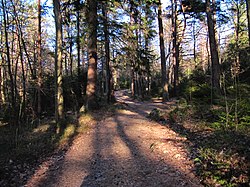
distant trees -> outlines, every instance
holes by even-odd
[[[169,7],[163,8],[162,1],[156,0],[126,1],[120,0],[106,1],[54,0],[53,5],[56,30],[55,37],[46,15],[52,13],[47,6],[39,0],[34,2],[0,0],[0,24],[1,63],[0,70],[0,99],[1,107],[5,108],[0,115],[5,116],[5,112],[10,113],[8,120],[12,119],[16,124],[23,120],[28,121],[55,112],[58,121],[64,117],[66,111],[70,110],[77,111],[84,105],[91,110],[104,101],[108,103],[113,100],[114,89],[130,89],[131,95],[135,98],[144,99],[148,97],[162,95],[164,101],[169,98],[182,96],[183,92],[188,90],[190,100],[192,93],[196,90],[194,78],[194,73],[200,73],[199,86],[207,88],[206,93],[211,96],[220,95],[222,82],[220,75],[225,72],[226,60],[238,74],[239,79],[247,80],[247,64],[244,60],[248,49],[246,45],[246,32],[249,31],[246,10],[249,16],[249,1],[226,1],[221,11],[220,3],[210,0],[169,1]],[[228,34],[224,39],[219,28],[223,25],[231,24],[234,35]],[[160,48],[154,47],[157,40]],[[233,53],[227,53],[229,49]],[[223,15],[224,10],[228,13]],[[245,69],[244,73],[241,69]]]

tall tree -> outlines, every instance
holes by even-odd
[[[158,11],[158,16],[159,34],[160,45],[161,63],[161,79],[163,91],[163,101],[165,101],[169,99],[168,88],[167,72],[166,69],[166,57],[165,53],[164,38],[163,30],[162,15],[162,8],[161,1],[159,0]]]
[[[53,0],[54,12],[55,16],[56,36],[56,47],[55,60],[56,88],[56,92],[55,97],[56,95],[55,104],[55,112],[56,120],[59,121],[63,119],[64,115],[64,100],[63,96],[62,77],[63,79],[62,70],[62,51],[63,47],[62,38],[62,18],[60,10],[60,0]]]
[[[173,84],[174,90],[174,96],[177,96],[178,94],[179,75],[179,63],[180,65],[179,56],[180,51],[179,53],[180,42],[178,40],[178,25],[177,2],[176,0],[172,1],[172,28],[173,46],[173,58],[174,76]]]
[[[81,48],[80,43],[80,9],[81,7],[80,0],[77,0],[77,6],[76,4],[77,14],[76,16],[77,20],[77,24],[76,22],[77,30],[77,37],[76,41],[77,43],[77,72],[78,80],[77,78],[78,82],[77,86],[78,88],[78,94],[77,92],[78,97],[81,97],[81,84],[80,86],[81,80],[79,79],[81,79],[80,75],[81,73],[80,60],[81,62],[80,56],[80,52]]]
[[[206,0],[206,7],[207,21],[209,38],[210,52],[211,61],[212,71],[212,87],[213,91],[218,93],[220,89],[220,72],[219,61],[218,46],[216,38],[215,25],[216,21],[214,16],[216,7],[215,0],[211,0],[213,1],[211,3],[210,0]]]
[[[88,26],[88,70],[87,77],[88,75],[87,86],[87,90],[86,88],[87,95],[86,106],[86,110],[93,108],[95,108],[97,104],[96,101],[96,93],[97,73],[97,28],[98,24],[97,17],[97,0],[87,0],[87,15],[86,15]]]
[[[248,36],[249,46],[250,44],[250,0],[246,0],[247,13],[248,27]]]
[[[4,27],[5,40],[6,54],[6,59],[7,63],[8,71],[10,82],[11,101],[12,109],[15,110],[15,104],[16,104],[15,100],[15,96],[14,81],[13,77],[11,64],[10,51],[9,41],[9,37],[7,29],[8,25],[7,24],[6,7],[6,3],[4,0],[0,1],[2,2],[3,15]]]
[[[108,14],[107,16],[108,9],[107,11],[108,2],[103,2],[102,6],[102,10],[104,25],[104,31],[105,49],[105,57],[106,75],[106,81],[107,99],[108,104],[111,100],[111,79],[110,64],[110,42],[109,35],[108,18]]]
[[[37,110],[39,118],[40,117],[41,111],[41,94],[42,78],[42,67],[41,50],[41,5],[40,0],[38,0],[38,33],[37,48],[37,52],[38,68],[38,100],[37,102],[38,106]]]

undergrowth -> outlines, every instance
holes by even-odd
[[[36,122],[16,126],[6,123],[0,123],[0,186],[22,186],[28,178],[35,170],[39,165],[42,162],[47,158],[58,152],[64,152],[71,144],[76,136],[80,134],[85,133],[94,125],[96,124],[96,121],[100,120],[106,116],[112,114],[118,107],[114,105],[107,105],[102,107],[98,110],[91,113],[91,112],[78,116],[70,112],[63,121],[57,124],[56,123],[53,118],[46,118],[42,120],[36,120]]]
[[[169,119],[171,123],[170,127],[177,131],[181,134],[185,134],[192,143],[193,141],[196,156],[192,158],[194,160],[197,172],[205,186],[249,186],[250,182],[250,151],[249,147],[250,143],[249,118],[248,109],[250,103],[239,102],[239,106],[237,124],[236,123],[235,115],[234,111],[225,114],[225,107],[222,103],[215,105],[210,105],[201,101],[196,100],[196,101],[189,102],[184,99],[182,99],[177,102],[177,107],[170,112]],[[209,128],[209,132],[205,132]]]

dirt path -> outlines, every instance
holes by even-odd
[[[27,187],[39,186],[62,187],[110,187],[115,186],[138,187],[153,187],[188,186],[200,186],[198,179],[194,176],[192,162],[189,160],[186,148],[186,139],[180,136],[168,128],[150,120],[145,117],[153,108],[167,108],[168,106],[157,101],[153,102],[136,102],[130,99],[122,92],[118,92],[116,95],[118,102],[124,103],[125,109],[119,110],[111,116],[99,122],[87,133],[78,137],[64,156],[57,156],[46,162],[28,182]]]

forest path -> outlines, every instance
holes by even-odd
[[[86,133],[76,138],[72,145],[65,155],[54,158],[53,163],[49,163],[41,168],[45,168],[35,174],[25,186],[30,187],[36,186],[63,187],[110,187],[114,186],[135,187],[144,187],[197,186],[201,186],[194,174],[193,163],[189,160],[186,142],[186,138],[180,136],[172,130],[156,122],[147,119],[146,116],[153,108],[167,109],[169,105],[160,103],[160,99],[149,102],[140,102],[130,99],[125,93],[121,91],[116,93],[117,101],[123,104],[123,109],[118,110],[111,116],[98,122]]]

